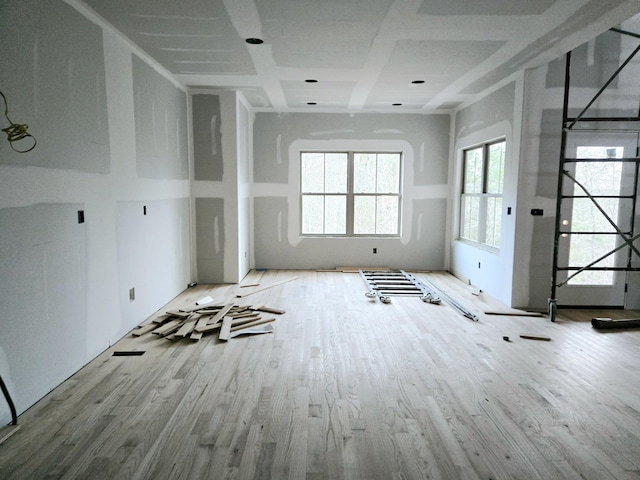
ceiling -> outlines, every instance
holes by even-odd
[[[454,109],[516,71],[548,62],[640,12],[640,0],[124,0],[77,0],[79,4],[88,6],[174,75],[177,81],[190,88],[219,88],[239,90],[256,110],[291,111],[387,112],[440,112]],[[247,38],[261,38],[265,43],[256,46],[245,42]]]

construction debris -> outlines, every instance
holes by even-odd
[[[297,280],[297,277],[293,277],[289,279],[288,279],[269,285],[251,291],[246,293],[238,294],[235,296],[238,298],[246,297],[246,296],[263,291],[267,289],[275,287],[292,281]]]
[[[261,313],[265,313],[281,315],[286,311],[262,305],[249,306],[241,306],[233,303],[223,304],[215,304],[211,301],[201,305],[192,306],[171,310],[149,321],[145,322],[131,332],[133,336],[140,336],[150,333],[175,341],[185,339],[196,341],[200,340],[204,334],[219,331],[218,336],[219,340],[226,340],[245,333],[255,334],[273,332],[273,326],[264,329],[264,324],[273,322],[275,318],[262,318]],[[258,325],[263,328],[257,329]]]
[[[546,341],[551,341],[551,338],[547,336],[534,334],[522,334],[521,333],[520,338],[533,340]]]
[[[640,327],[640,318],[620,319],[615,320],[611,318],[605,317],[596,317],[591,320],[592,328],[601,329],[607,329],[630,328],[636,328]]]

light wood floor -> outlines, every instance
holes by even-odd
[[[366,286],[358,274],[319,272],[272,271],[251,273],[244,282],[266,285],[297,276],[297,280],[237,300],[238,286],[196,286],[169,304],[183,307],[208,294],[218,301],[234,300],[241,304],[262,303],[288,311],[276,319],[274,334],[234,338],[225,344],[208,335],[199,342],[171,342],[153,335],[126,338],[105,352],[20,417],[21,429],[0,446],[0,479],[45,479],[387,479],[640,479],[640,330],[598,332],[588,322],[594,312],[561,312],[556,324],[545,318],[484,315],[484,310],[505,308],[485,295],[473,296],[471,289],[448,274],[428,274],[431,279],[481,316],[479,322],[472,322],[447,305],[429,305],[416,298],[396,297],[387,305],[365,297]],[[113,350],[145,350],[140,357],[113,357]],[[551,342],[520,339],[521,332],[551,336]]]

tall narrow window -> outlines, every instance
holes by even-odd
[[[502,140],[497,142],[484,144],[464,151],[463,182],[461,201],[460,237],[467,240],[496,248],[500,247],[503,190],[506,142]]]
[[[400,229],[401,185],[401,154],[381,152],[301,152],[301,231],[302,235],[353,236],[398,236]]]

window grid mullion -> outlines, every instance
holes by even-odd
[[[353,235],[354,229],[354,152],[348,152],[347,175],[347,194],[346,217],[347,215],[346,224],[346,232],[349,236]]]

